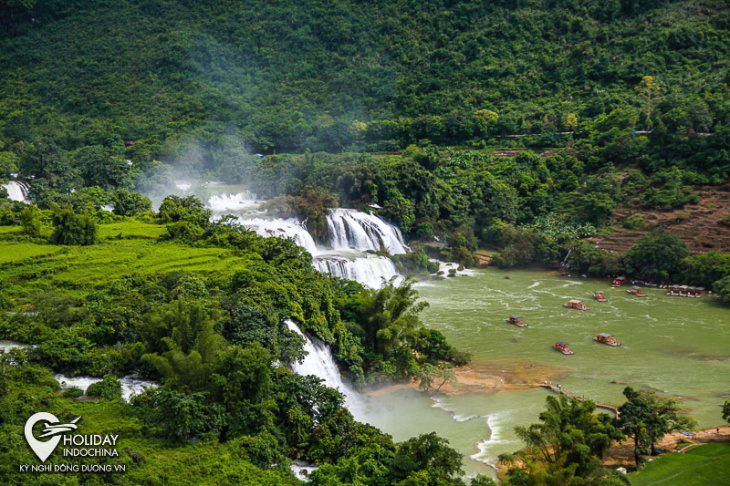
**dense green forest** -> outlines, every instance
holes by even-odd
[[[496,250],[492,263],[506,268],[536,264],[599,276],[624,272],[655,282],[677,281],[711,288],[730,303],[730,257],[726,248],[693,254],[669,228],[645,220],[643,211],[677,211],[700,200],[700,188],[726,185],[730,172],[730,8],[724,0],[671,1],[609,0],[241,2],[170,0],[89,1],[0,0],[0,183],[12,179],[28,184],[31,204],[10,201],[0,191],[0,337],[34,345],[0,358],[0,477],[5,484],[28,484],[16,467],[32,458],[23,444],[22,425],[31,412],[47,409],[62,416],[84,415],[92,432],[124,431],[129,441],[119,460],[133,472],[125,476],[78,476],[78,483],[185,484],[296,484],[287,466],[294,458],[317,462],[312,484],[461,485],[461,457],[432,433],[396,445],[388,435],[353,420],[340,393],[286,368],[302,356],[302,340],[285,326],[286,318],[330,345],[341,368],[358,385],[389,378],[419,381],[423,390],[453,378],[452,367],[469,361],[437,332],[422,328],[413,282],[371,290],[315,272],[310,255],[290,241],[259,237],[227,217],[215,222],[198,198],[169,195],[176,179],[221,180],[244,185],[266,199],[271,214],[307,218],[314,232],[327,231],[322,217],[330,207],[383,206],[377,213],[401,227],[415,251],[395,259],[403,271],[429,271],[427,255],[473,266],[477,249]],[[623,421],[596,414],[593,404],[550,399],[539,423],[518,431],[529,450],[503,459],[510,484],[625,484],[599,464],[612,442],[627,436],[635,440],[637,466],[657,439],[678,424],[675,404],[626,388]],[[624,254],[599,250],[589,238],[609,233],[614,226],[638,231],[642,237]],[[51,372],[106,377],[86,398],[76,389],[60,393]],[[162,383],[127,405],[119,397],[118,378],[131,373]],[[717,226],[730,226],[729,214]]]
[[[16,143],[46,138],[65,150],[137,140],[133,155],[178,158],[187,137],[201,137],[206,145],[220,147],[232,135],[252,152],[340,151],[344,149],[393,150],[424,139],[444,145],[478,142],[488,135],[526,134],[581,130],[582,124],[619,108],[637,112],[636,127],[656,127],[661,112],[668,130],[707,132],[728,124],[727,107],[716,97],[728,80],[728,5],[721,0],[647,2],[639,0],[404,1],[388,2],[198,2],[166,0],[112,2],[33,0],[23,2],[3,1],[0,10],[3,21],[0,42],[0,135],[6,151]],[[649,90],[635,90],[645,76],[652,76],[661,90],[661,100]],[[216,167],[224,154],[203,152],[205,167]]]

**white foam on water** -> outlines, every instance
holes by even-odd
[[[496,467],[499,455],[491,452],[491,447],[496,444],[507,443],[502,437],[502,432],[504,428],[501,424],[501,419],[503,418],[503,414],[495,414],[486,416],[486,424],[490,431],[490,435],[489,439],[482,441],[477,444],[478,451],[470,456],[470,459],[486,464],[496,469]]]
[[[535,282],[526,288],[531,289],[532,289],[540,285],[540,282]]]
[[[5,340],[0,340],[0,353],[4,353],[12,349],[18,348],[21,349],[26,349],[35,347],[36,346],[23,343],[13,341]]]
[[[296,460],[290,464],[290,469],[299,480],[304,481],[309,481],[309,475],[314,471],[318,469],[318,466],[308,462]]]
[[[175,181],[175,185],[177,189],[184,191],[185,191],[189,190],[192,186],[192,184],[186,181]]]
[[[160,385],[155,382],[140,380],[130,374],[119,379],[122,387],[122,397],[125,401],[129,402],[133,396],[143,393],[146,388],[155,388]],[[53,377],[58,381],[62,388],[67,388],[76,387],[80,389],[85,393],[89,386],[94,383],[102,381],[103,379],[89,376],[68,377],[62,374],[57,374]]]
[[[258,200],[254,194],[241,192],[236,194],[222,194],[211,196],[208,201],[208,206],[213,212],[222,213],[229,211],[238,212],[247,210],[252,211],[257,210],[262,201]]]

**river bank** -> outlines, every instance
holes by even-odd
[[[473,394],[492,394],[499,391],[522,390],[538,387],[548,383],[558,383],[561,379],[565,379],[575,369],[568,367],[549,366],[535,362],[507,363],[496,363],[480,362],[453,369],[456,376],[456,382],[452,384],[446,384],[437,391],[439,395],[450,397],[455,396]],[[366,390],[370,396],[381,396],[405,389],[419,390],[419,383],[417,379],[406,382],[382,383]]]

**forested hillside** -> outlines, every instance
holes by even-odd
[[[37,0],[25,2],[4,1],[0,6],[3,27],[0,42],[0,135],[5,149],[44,137],[65,150],[137,139],[135,154],[147,153],[159,158],[176,155],[176,140],[187,135],[201,135],[210,146],[233,134],[254,152],[340,151],[347,149],[392,150],[423,139],[438,143],[461,144],[486,135],[572,131],[585,122],[620,107],[637,110],[636,128],[651,128],[658,113],[671,113],[670,127],[709,133],[718,124],[727,124],[727,107],[719,107],[713,96],[728,80],[729,8],[723,0],[679,1],[606,0],[428,1],[243,2],[167,0],[110,2]],[[661,101],[635,89],[644,76],[652,76],[661,90]],[[210,154],[207,165],[219,162]]]

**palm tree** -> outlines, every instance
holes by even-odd
[[[372,349],[376,349],[380,353],[385,354],[403,344],[407,343],[414,333],[421,325],[418,314],[429,305],[426,301],[418,302],[418,292],[412,288],[414,281],[412,277],[408,277],[399,285],[395,284],[398,277],[394,277],[378,290],[367,290],[362,295],[362,306],[364,317],[364,326],[366,334],[366,339]]]

